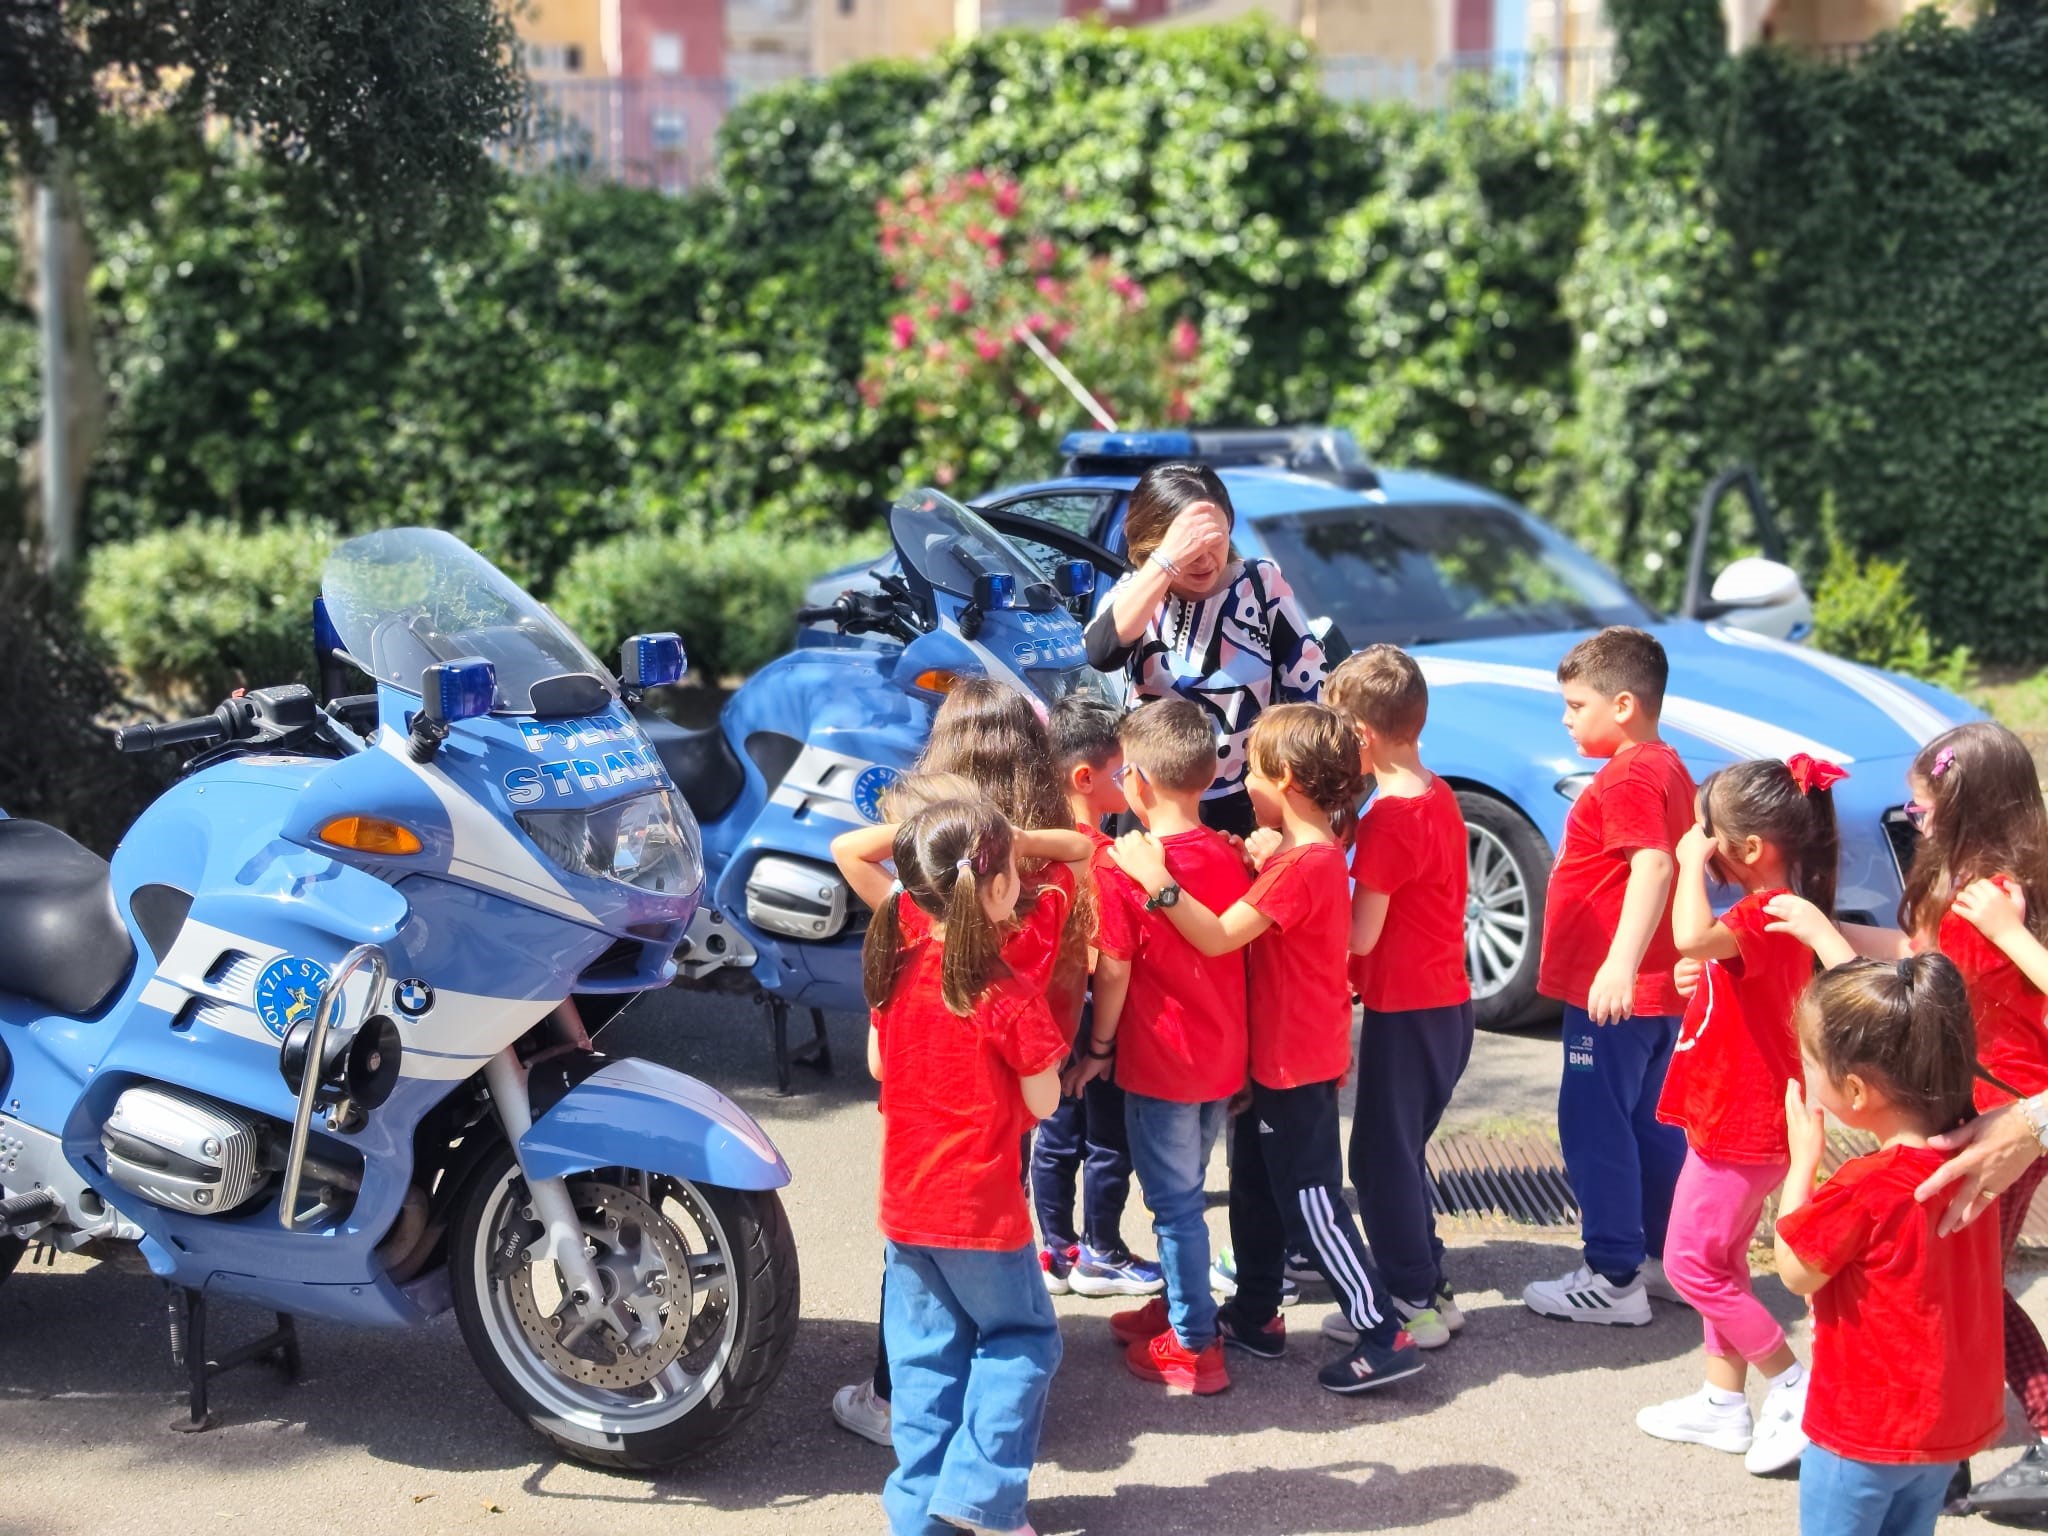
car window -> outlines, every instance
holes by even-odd
[[[1466,504],[1445,506],[1360,505],[1258,519],[1258,530],[1311,617],[1333,619],[1353,647],[1383,641],[1408,644],[1654,622],[1654,617],[1613,574],[1560,536],[1530,518],[1494,505]]]
[[[1013,514],[1040,519],[1081,537],[1093,537],[1093,528],[1103,500],[1102,492],[1090,491],[1037,495],[1003,503],[998,510]],[[1013,539],[1036,563],[1048,570],[1068,557],[1056,549],[1022,535],[1012,535]]]

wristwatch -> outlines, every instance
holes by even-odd
[[[1147,899],[1144,905],[1146,911],[1154,911],[1175,906],[1181,896],[1181,887],[1176,883],[1169,882],[1156,894]]]

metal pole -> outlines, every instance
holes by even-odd
[[[39,236],[38,274],[42,365],[41,486],[44,538],[43,560],[48,571],[57,572],[70,565],[76,554],[76,526],[69,494],[68,440],[63,417],[68,363],[64,319],[63,242],[54,163],[37,183],[36,213]],[[43,141],[55,158],[55,122],[46,116],[41,123]]]

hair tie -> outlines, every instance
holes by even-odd
[[[1943,747],[1936,754],[1929,776],[1936,779],[1942,778],[1955,765],[1956,755],[1953,747]]]
[[[1785,762],[1795,785],[1802,794],[1810,794],[1817,790],[1826,790],[1849,777],[1848,772],[1835,763],[1801,752],[1793,754]]]
[[[893,878],[889,888],[889,894],[893,896],[899,896],[906,893],[906,888],[900,878]]]
[[[969,857],[962,857],[956,863],[956,871],[972,876],[974,872],[973,860]]]

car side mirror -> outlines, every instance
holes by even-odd
[[[681,681],[687,672],[687,656],[681,637],[673,631],[635,635],[625,641],[622,650],[620,680],[626,688],[637,691],[674,684]]]
[[[1782,562],[1758,557],[1744,557],[1733,562],[1718,575],[1708,599],[1711,616],[1721,617],[1732,626],[1785,639],[1799,639],[1811,630],[1813,617],[1812,604],[1796,571]]]
[[[414,717],[410,733],[410,750],[415,762],[431,762],[453,723],[488,715],[496,699],[495,670],[491,662],[479,657],[463,657],[429,666],[423,670],[421,684],[422,707]]]

